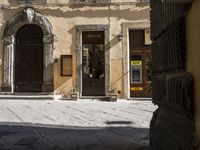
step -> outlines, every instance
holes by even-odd
[[[0,93],[0,100],[5,100],[3,99],[12,100],[56,100],[60,98],[60,95],[47,94],[41,93],[37,94],[39,93]]]

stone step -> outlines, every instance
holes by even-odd
[[[41,93],[37,94],[39,93],[16,93],[12,94],[8,93],[0,93],[0,100],[6,99],[11,100],[58,100],[60,97],[60,95],[47,94]]]

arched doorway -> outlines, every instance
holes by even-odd
[[[32,8],[23,8],[25,9],[19,12],[15,15],[10,18],[5,26],[3,36],[3,80],[1,84],[1,92],[38,92],[49,93],[53,92],[54,88],[53,79],[53,68],[53,50],[54,38],[53,29],[50,22],[44,15],[39,12],[37,12]],[[35,62],[29,62],[29,57],[38,52],[30,49],[35,49],[36,45],[38,46],[37,49],[41,48],[40,53],[42,54],[37,54],[37,56],[42,55],[39,57],[44,56],[41,60],[42,67],[35,70],[36,72],[42,68],[40,75],[32,76],[24,74],[34,74],[34,65],[32,67],[32,72],[30,67],[26,67]],[[20,86],[20,81],[29,83],[31,87],[28,89],[26,85],[26,90],[22,90]],[[28,72],[23,70],[25,69],[21,69],[21,73],[18,74],[19,69],[16,68],[22,68],[22,63],[27,66],[23,68],[29,68]],[[18,61],[17,59],[19,57],[24,59],[20,60],[25,62],[19,62],[20,65],[14,64]],[[29,51],[26,51],[23,45],[27,44]],[[42,87],[38,85],[42,82]],[[35,85],[35,89],[30,89],[34,87]],[[19,42],[22,42],[21,46]],[[28,65],[25,63],[31,63]],[[33,77],[39,79],[33,79]],[[31,47],[31,42],[33,44]],[[38,84],[36,87],[36,82]],[[37,62],[35,64],[38,65]],[[37,38],[33,37],[36,36]]]
[[[41,29],[38,25],[32,24],[28,24],[23,26],[18,30],[16,37],[15,66],[15,92],[42,92],[43,78],[43,33]]]

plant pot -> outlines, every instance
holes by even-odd
[[[71,92],[70,96],[71,94],[71,100],[78,100],[79,98],[79,93],[77,92]]]
[[[110,94],[109,100],[114,102],[117,101],[117,94]]]

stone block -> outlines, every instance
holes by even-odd
[[[181,18],[175,22],[171,28],[164,33],[155,41],[153,42],[152,47],[153,70],[153,72],[160,72],[174,70],[180,70],[185,69],[186,53],[186,49],[185,30],[185,18]]]
[[[177,112],[178,108],[182,110],[187,112],[191,112],[191,114],[193,114],[194,108],[193,109],[194,104],[193,81],[193,79],[190,73],[184,72],[177,72],[179,73],[174,73],[166,77],[166,97],[168,105],[173,105],[175,108]]]
[[[164,0],[166,1],[158,0],[151,0],[151,4],[150,5],[152,9],[150,14],[151,16],[151,27],[152,31],[151,36],[152,40],[156,40],[165,30],[168,30],[169,26],[170,26],[180,18],[183,18],[190,7],[191,3],[191,0],[176,2],[178,1],[170,1]]]
[[[194,132],[194,121],[192,118],[180,115],[173,112],[167,109],[159,108],[154,112],[154,114],[150,124],[150,150],[196,150],[197,148],[197,141]]]
[[[164,75],[160,75],[158,76],[153,76],[152,81],[152,95],[153,103],[159,105],[161,105],[162,102],[163,104],[166,98],[166,94],[165,87],[166,86],[165,81],[166,76]]]

